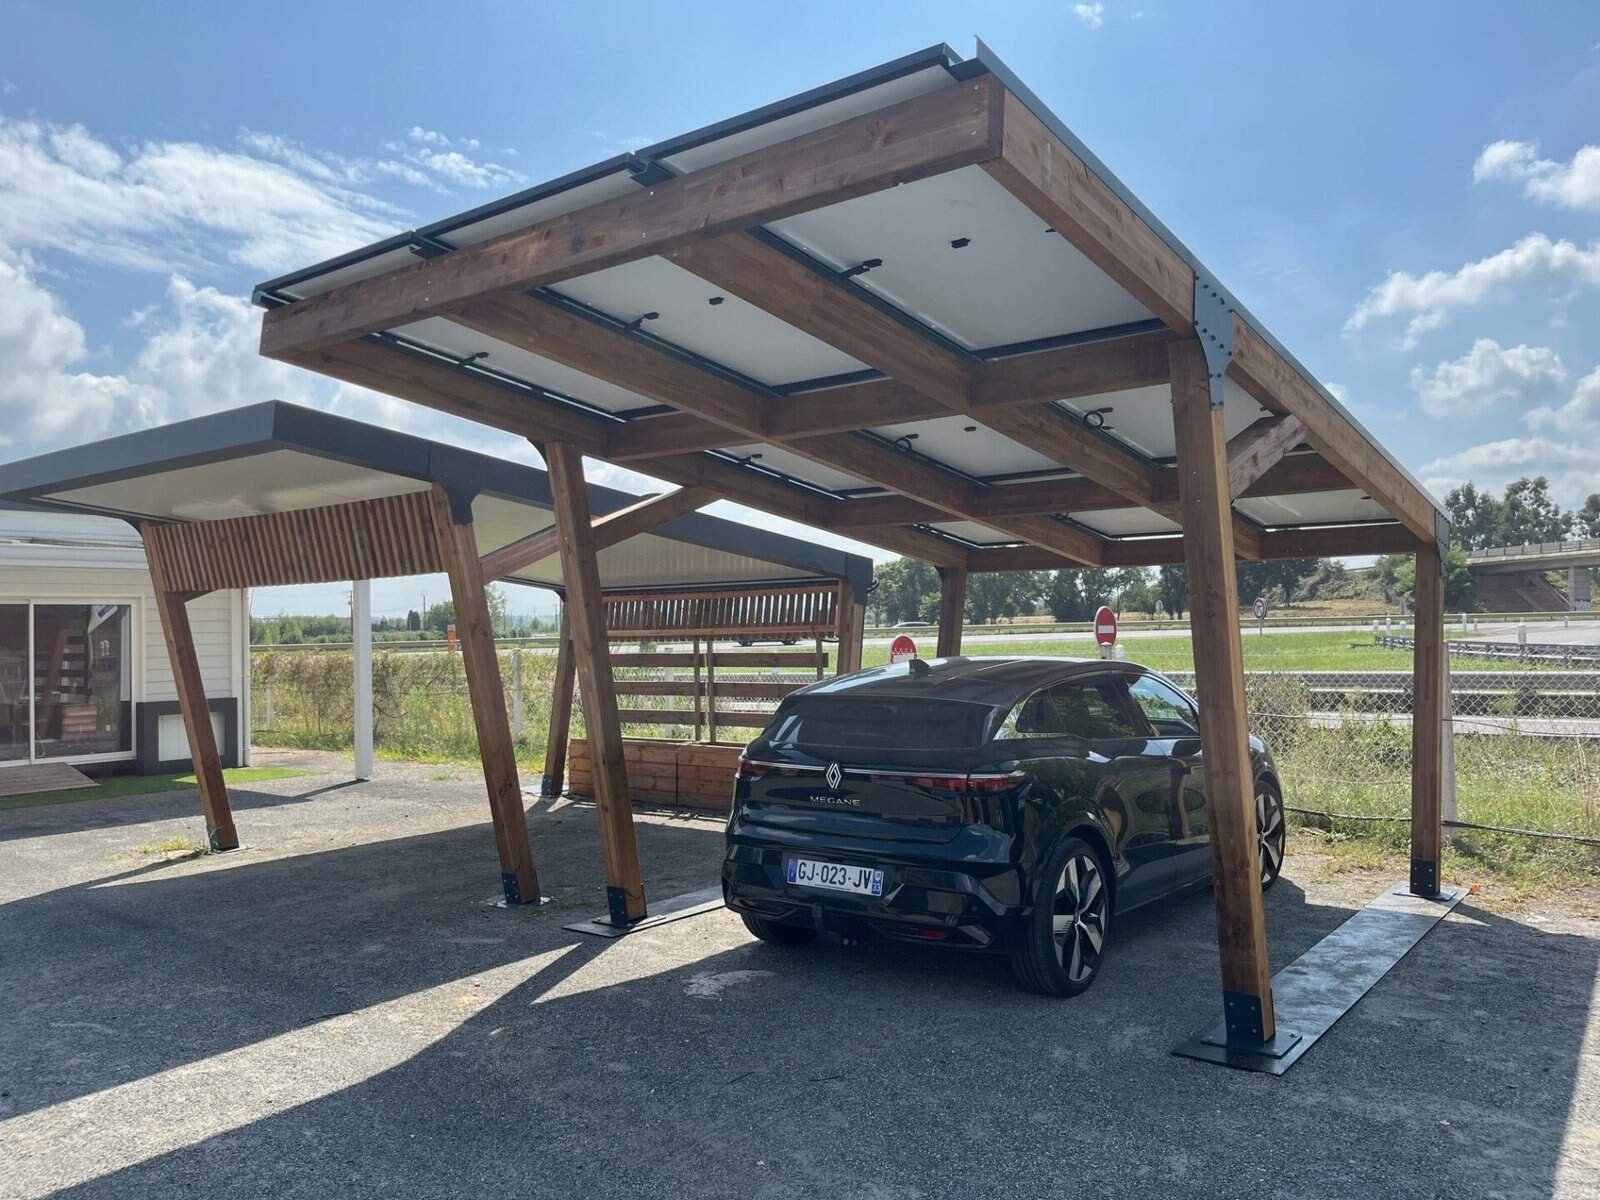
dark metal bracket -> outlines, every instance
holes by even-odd
[[[1214,284],[1206,280],[1197,273],[1194,292],[1194,328],[1201,345],[1207,367],[1211,407],[1222,408],[1225,396],[1223,381],[1233,354],[1233,323],[1234,307],[1230,299]]]
[[[611,938],[617,938],[678,920],[723,908],[721,885],[711,887],[673,897],[656,905],[652,914],[630,923],[627,918],[624,898],[620,889],[607,888],[609,912],[591,919],[563,925],[564,930]]]

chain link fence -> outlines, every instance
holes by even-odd
[[[1600,871],[1600,785],[1600,667],[1570,669],[1549,661],[1489,657],[1451,642],[1455,809],[1458,841],[1506,854],[1565,854],[1572,865]],[[1305,670],[1303,653],[1288,643],[1278,652],[1269,637],[1248,648],[1246,690],[1251,730],[1268,744],[1281,771],[1287,803],[1307,821],[1405,849],[1409,832],[1412,682],[1405,630],[1349,635],[1351,641],[1386,646],[1383,670]],[[476,756],[476,738],[459,654],[387,654],[373,656],[375,743],[384,753],[427,760]],[[255,744],[340,749],[352,746],[352,664],[349,652],[313,653],[257,652],[252,677],[251,733]],[[683,694],[633,694],[630,685],[678,687],[695,676],[688,666],[631,666],[620,652],[615,672],[628,735],[685,740],[707,736],[703,701],[699,729],[688,713],[695,701]],[[499,654],[518,757],[542,764],[555,674],[554,650],[516,648]],[[719,699],[719,741],[740,742],[752,737],[777,698],[739,695],[740,686],[809,683],[815,671],[788,667],[718,668]],[[1192,691],[1193,673],[1170,669],[1173,680]],[[575,706],[572,737],[582,737],[581,709]]]

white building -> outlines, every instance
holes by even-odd
[[[0,506],[0,770],[18,763],[131,764],[142,772],[190,770],[189,751],[140,537],[129,524],[112,518],[62,513],[3,502]],[[247,592],[233,590],[210,593],[189,603],[190,620],[224,765],[241,765],[248,760],[248,718],[249,628]]]

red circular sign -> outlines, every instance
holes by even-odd
[[[1108,646],[1115,643],[1117,635],[1117,619],[1115,613],[1107,606],[1101,606],[1097,611],[1094,618],[1094,632],[1097,643]]]
[[[910,636],[902,634],[896,637],[891,645],[889,658],[891,663],[900,663],[917,657],[917,649],[914,641]]]

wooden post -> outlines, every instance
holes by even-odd
[[[960,655],[967,579],[967,570],[954,567],[939,567],[938,572],[941,585],[939,618],[936,656],[941,658]]]
[[[547,747],[541,790],[541,797],[552,799],[559,797],[563,789],[574,695],[574,662],[569,630],[567,602],[563,599],[559,630],[559,644],[551,695]]]
[[[705,687],[706,705],[706,723],[707,732],[706,739],[709,744],[715,744],[717,737],[717,723],[715,673],[715,662],[716,658],[714,638],[708,636],[706,656],[706,683]]]
[[[697,634],[691,641],[693,714],[693,740],[697,742],[701,739],[702,727],[702,701],[700,651],[700,640]]]
[[[852,586],[847,581],[841,580],[839,586],[836,621],[839,647],[835,672],[840,675],[848,674],[860,669],[862,658],[865,615],[865,606],[857,602]]]
[[[1223,409],[1211,405],[1207,365],[1198,341],[1172,342],[1169,351],[1182,521],[1209,821],[1226,1030],[1229,1044],[1256,1045],[1272,1042],[1276,1031],[1266,942],[1252,771],[1248,750],[1236,576]]]
[[[158,610],[193,761],[210,848],[215,851],[233,850],[239,846],[215,737],[186,608],[190,595],[168,590],[160,557],[147,540],[146,551]]]
[[[477,545],[470,516],[460,521],[445,490],[435,483],[432,494],[433,523],[441,557],[451,587],[457,637],[467,681],[500,862],[506,904],[540,903],[540,890],[531,852],[516,760]]]
[[[1444,765],[1444,633],[1442,559],[1437,542],[1418,547],[1415,557],[1411,844],[1410,892],[1436,898],[1441,878],[1443,769]]]
[[[579,449],[567,444],[552,441],[543,447],[553,495],[573,655],[583,703],[587,739],[591,756],[610,915],[614,925],[625,926],[647,915],[637,853],[626,767],[611,666],[594,538]]]

